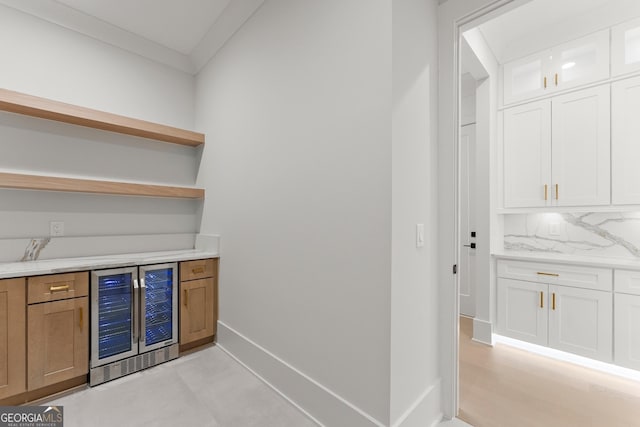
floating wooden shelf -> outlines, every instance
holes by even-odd
[[[0,188],[70,192],[91,193],[113,195],[140,196],[195,199],[203,199],[205,194],[204,189],[142,184],[69,178],[7,173],[0,173]]]
[[[93,128],[166,142],[194,147],[204,144],[205,138],[204,134],[109,113],[24,94],[0,88],[0,110],[35,117],[71,124]]]

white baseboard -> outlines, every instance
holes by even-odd
[[[392,424],[392,427],[413,427],[436,426],[441,422],[443,415],[441,409],[441,394],[440,379],[436,383],[428,387],[416,400],[401,417]]]
[[[476,318],[473,318],[473,340],[488,345],[493,346],[492,329],[492,323],[488,321]]]
[[[385,425],[337,394],[300,371],[278,357],[225,324],[219,321],[217,335],[218,346],[232,357],[251,371],[260,379],[321,426],[378,427],[385,427]]]

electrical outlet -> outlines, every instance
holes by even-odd
[[[552,236],[559,236],[560,234],[560,224],[558,223],[553,223],[549,224],[549,235]]]
[[[64,236],[64,222],[60,221],[51,221],[50,224],[50,237],[60,237]]]

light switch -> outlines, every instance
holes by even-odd
[[[424,242],[425,238],[424,233],[424,224],[417,224],[416,227],[416,247],[419,248],[424,246]]]
[[[60,221],[51,221],[50,224],[50,237],[60,237],[64,236],[64,222]]]

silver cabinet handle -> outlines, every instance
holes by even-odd
[[[133,285],[134,289],[134,293],[133,297],[134,301],[133,305],[134,305],[132,314],[133,318],[133,337],[132,341],[137,342],[138,338],[139,327],[138,322],[139,315],[138,310],[139,288],[137,279],[134,279],[134,283]]]
[[[140,336],[139,340],[143,343],[145,342],[146,332],[146,286],[144,277],[140,279],[141,284],[140,289],[140,320]]]

